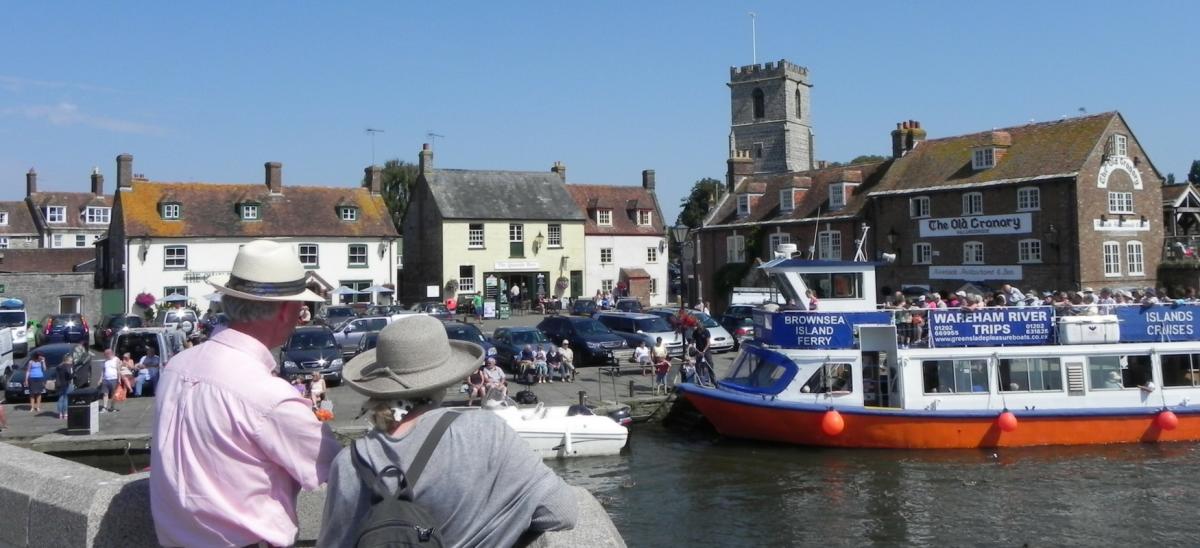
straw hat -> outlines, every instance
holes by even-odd
[[[210,277],[207,281],[220,294],[254,301],[305,301],[324,302],[323,298],[307,289],[307,275],[297,256],[290,246],[267,240],[254,240],[241,247],[237,254],[230,274]]]
[[[484,349],[474,343],[448,339],[442,321],[428,315],[410,315],[401,317],[380,331],[376,348],[365,351],[344,365],[343,379],[352,389],[369,397],[380,399],[405,399],[437,391],[460,382],[479,367],[484,357]]]

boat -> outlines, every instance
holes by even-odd
[[[724,436],[822,447],[938,449],[1188,441],[1200,440],[1200,304],[1180,302],[1103,307],[1098,315],[1064,315],[1049,306],[924,310],[928,335],[923,341],[904,341],[907,322],[896,323],[896,312],[875,305],[875,263],[806,260],[781,258],[760,266],[785,297],[798,303],[810,288],[820,297],[821,311],[754,309],[755,338],[744,343],[727,377],[711,386],[679,384],[680,393]]]
[[[460,408],[497,414],[524,439],[539,456],[544,459],[607,456],[619,455],[628,442],[628,429],[610,417],[594,414],[590,408],[582,405],[560,406],[550,406],[540,403],[533,407],[522,408],[509,398],[501,399],[486,399],[481,408]]]

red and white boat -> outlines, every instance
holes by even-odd
[[[744,343],[728,377],[712,388],[683,383],[679,390],[724,436],[829,447],[938,449],[1017,446],[1098,444],[1200,440],[1200,305],[1179,303],[1112,307],[1105,315],[1057,316],[1052,307],[988,308],[976,311],[926,309],[928,336],[922,344],[900,345],[907,321],[897,327],[892,310],[879,310],[871,297],[876,294],[873,263],[779,259],[761,266],[785,297],[801,302],[807,288],[818,291],[821,312],[755,310],[755,340]]]

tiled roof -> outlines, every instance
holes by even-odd
[[[424,175],[442,218],[452,219],[543,220],[583,220],[583,214],[575,205],[567,191],[560,175],[550,172],[533,172],[447,169],[434,169]]]
[[[654,193],[640,186],[594,185],[568,184],[567,189],[578,208],[586,215],[585,234],[594,235],[636,235],[661,236],[665,234],[665,224]],[[601,226],[596,223],[594,211],[597,208],[612,209],[612,226]],[[637,209],[648,209],[653,211],[650,225],[639,226],[636,219]]]
[[[51,229],[73,228],[80,229],[107,230],[107,224],[87,224],[83,215],[87,207],[112,207],[112,196],[102,195],[96,195],[89,192],[37,192],[27,197],[28,202],[39,211],[35,214],[42,217],[45,206],[66,206],[66,212],[65,223],[55,223],[48,225]]]
[[[0,250],[0,272],[13,273],[67,273],[74,272],[76,266],[95,259],[95,248],[87,248],[61,249],[10,249]]]
[[[174,183],[142,181],[134,181],[132,189],[121,191],[119,195],[121,221],[126,237],[212,237],[365,236],[394,237],[398,236],[382,197],[374,195],[364,188],[285,186],[281,195],[270,195],[265,184]],[[260,203],[259,220],[242,222],[237,204],[248,199]],[[165,220],[161,218],[159,204],[168,201],[180,203],[181,220]],[[342,221],[338,205],[342,203],[355,204],[358,208],[358,221]]]
[[[4,201],[0,203],[0,211],[8,213],[8,221],[7,225],[0,225],[0,235],[36,235],[39,233],[37,228],[30,213],[28,205],[25,201]]]
[[[755,223],[771,221],[776,222],[798,221],[808,218],[839,216],[855,216],[866,202],[866,193],[875,186],[891,160],[881,162],[857,164],[782,174],[748,176],[739,183],[733,194],[725,196],[709,219],[708,225],[722,225]],[[834,211],[829,210],[829,185],[841,182],[854,182],[863,181],[853,192],[844,208]],[[750,216],[738,218],[736,196],[740,193],[762,194],[751,210]],[[779,191],[784,188],[796,188],[796,201],[791,212],[781,211]]]
[[[1183,183],[1185,184],[1165,185],[1162,186],[1163,205],[1173,205],[1186,193],[1190,190],[1195,194],[1195,188],[1189,183]]]

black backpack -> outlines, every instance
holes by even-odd
[[[516,394],[514,399],[520,404],[530,405],[538,403],[538,397],[532,390],[522,390]]]
[[[377,475],[363,457],[358,442],[352,445],[351,453],[355,468],[362,481],[372,492],[371,506],[365,518],[359,526],[356,535],[358,547],[385,548],[420,547],[426,548],[443,547],[443,541],[437,527],[437,523],[425,508],[413,501],[413,488],[433,451],[452,421],[458,416],[459,412],[447,412],[440,417],[420,448],[407,472],[401,470],[394,464],[388,465]],[[397,476],[399,489],[393,494],[380,477],[394,471]]]

